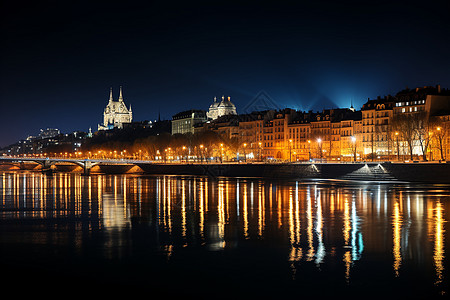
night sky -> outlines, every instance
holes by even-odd
[[[404,88],[440,84],[444,88],[450,88],[450,2],[423,1],[420,6],[408,1],[314,1],[294,5],[279,1],[264,4],[255,1],[237,5],[230,1],[211,1],[200,4],[163,1],[138,3],[133,1],[1,1],[1,12],[0,99],[1,103],[0,146],[4,146],[38,133],[41,128],[57,128],[66,133],[78,130],[96,129],[108,100],[110,86],[117,100],[119,86],[123,86],[125,104],[132,105],[134,121],[157,119],[159,111],[162,119],[170,119],[173,114],[188,109],[207,109],[215,96],[230,96],[239,113],[261,91],[265,91],[279,107],[289,107],[304,110],[353,106],[359,109],[367,99],[395,93]]]

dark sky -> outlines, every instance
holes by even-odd
[[[1,5],[0,118],[0,147],[38,133],[41,128],[51,127],[66,131],[96,129],[108,100],[110,86],[114,91],[114,98],[118,97],[119,85],[123,86],[125,103],[132,105],[135,121],[157,119],[159,110],[163,119],[169,119],[177,112],[193,108],[206,110],[214,97],[230,96],[240,112],[263,89],[279,107],[290,107],[303,110],[350,106],[350,101],[357,109],[369,98],[391,94],[407,87],[441,84],[443,88],[450,88],[450,2],[423,1],[421,5],[408,1],[338,1],[256,2],[209,1],[202,4],[188,1],[184,4],[168,1],[109,1],[2,1]]]

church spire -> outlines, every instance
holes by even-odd
[[[110,89],[110,93],[109,102],[112,102],[113,100],[113,95],[112,86]]]
[[[119,97],[119,101],[123,101],[122,88],[122,86],[120,86]]]

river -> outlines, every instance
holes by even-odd
[[[205,176],[82,175],[70,173],[57,173],[51,176],[30,172],[0,172],[0,258],[4,287],[20,293],[34,295],[38,292],[60,297],[60,291],[72,296],[133,294],[148,297],[195,297],[199,299],[244,298],[283,299],[287,298],[318,299],[333,297],[361,298],[416,299],[444,298],[449,296],[449,255],[450,185],[329,181],[270,180],[259,178],[209,178]]]

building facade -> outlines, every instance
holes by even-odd
[[[127,108],[123,100],[122,87],[120,87],[119,96],[118,100],[116,102],[113,98],[112,87],[110,90],[110,95],[108,103],[104,111],[103,116],[103,123],[98,125],[98,130],[108,130],[112,129],[117,128],[121,129],[125,123],[132,123],[132,113],[131,104],[129,108]]]
[[[228,98],[226,100],[224,96],[222,96],[222,100],[218,103],[216,97],[214,97],[214,102],[210,105],[209,110],[207,113],[207,117],[212,120],[214,120],[222,116],[233,114],[231,115],[236,115],[237,113],[235,105],[231,102],[230,97],[226,97]]]
[[[171,124],[173,129],[171,130],[172,134],[182,134],[191,133],[193,134],[197,125],[206,122],[207,120],[206,112],[203,110],[189,110],[185,111],[175,114],[172,118]]]

